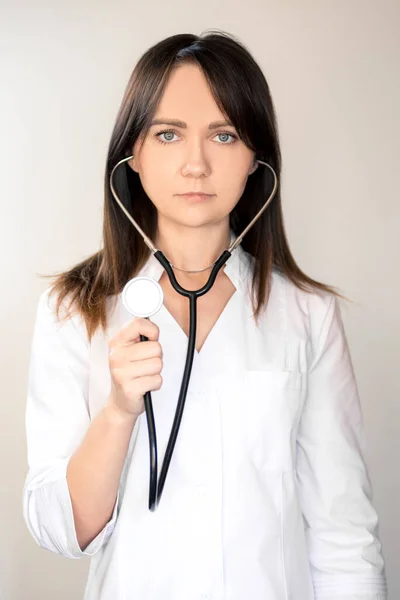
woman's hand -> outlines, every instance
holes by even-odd
[[[114,337],[109,340],[109,364],[112,381],[110,400],[111,405],[127,416],[138,416],[145,411],[143,395],[148,391],[159,390],[162,384],[161,370],[163,366],[161,345],[158,341],[159,335],[159,327],[147,319],[136,318],[121,329]],[[140,335],[146,336],[149,340],[140,342]]]

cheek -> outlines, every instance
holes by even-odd
[[[139,175],[142,186],[149,198],[153,201],[156,206],[164,200],[168,198],[173,194],[179,192],[179,190],[175,190],[173,184],[173,174],[172,165],[168,164],[168,161],[151,158],[151,159],[144,156],[140,163]]]
[[[146,175],[142,174],[141,179],[141,183],[144,190],[149,199],[150,199],[157,209],[161,209],[168,204],[168,195],[161,179],[157,176],[146,173]]]
[[[232,166],[229,171],[225,173],[223,177],[219,178],[219,183],[217,187],[217,193],[228,201],[237,202],[240,198],[246,186],[248,176],[246,171],[245,173],[239,169],[235,170]]]

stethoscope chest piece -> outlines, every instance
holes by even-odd
[[[151,317],[158,312],[163,304],[164,298],[163,290],[158,282],[151,278],[143,276],[139,276],[128,281],[124,287],[122,294],[122,302],[127,311],[136,317],[145,318]]]

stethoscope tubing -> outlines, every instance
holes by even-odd
[[[258,159],[257,162],[266,166],[272,172],[274,179],[272,192],[265,203],[242,232],[221,255],[214,264],[207,283],[200,289],[195,291],[189,291],[182,287],[176,279],[170,263],[162,252],[156,248],[151,240],[129,213],[117,195],[113,183],[113,176],[117,168],[123,163],[133,159],[133,154],[120,160],[113,168],[110,175],[110,189],[115,200],[141,236],[144,242],[167,272],[171,284],[175,291],[189,299],[189,308],[190,320],[187,353],[182,381],[176,411],[161,470],[158,480],[158,463],[156,430],[152,400],[150,391],[144,394],[144,401],[148,430],[149,441],[150,463],[149,510],[155,511],[160,501],[171,460],[181,422],[192,369],[196,338],[197,322],[197,299],[210,290],[220,270],[230,257],[234,249],[238,247],[245,235],[265,210],[275,196],[278,185],[278,180],[275,171],[268,163]],[[147,337],[140,335],[140,341],[148,341]]]

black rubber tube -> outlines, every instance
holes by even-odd
[[[150,464],[149,507],[150,511],[155,511],[159,503],[164,487],[173,452],[176,442],[181,422],[188,389],[193,362],[196,341],[197,321],[197,298],[208,292],[211,288],[219,271],[232,254],[226,250],[215,263],[207,283],[200,290],[191,291],[181,288],[169,263],[161,251],[157,251],[154,255],[164,267],[169,277],[171,284],[177,292],[189,298],[190,326],[187,353],[182,381],[176,410],[172,427],[161,469],[160,477],[158,481],[158,466],[156,430],[151,395],[150,391],[145,393],[144,398],[149,438]],[[147,341],[147,337],[140,335],[140,341]]]

